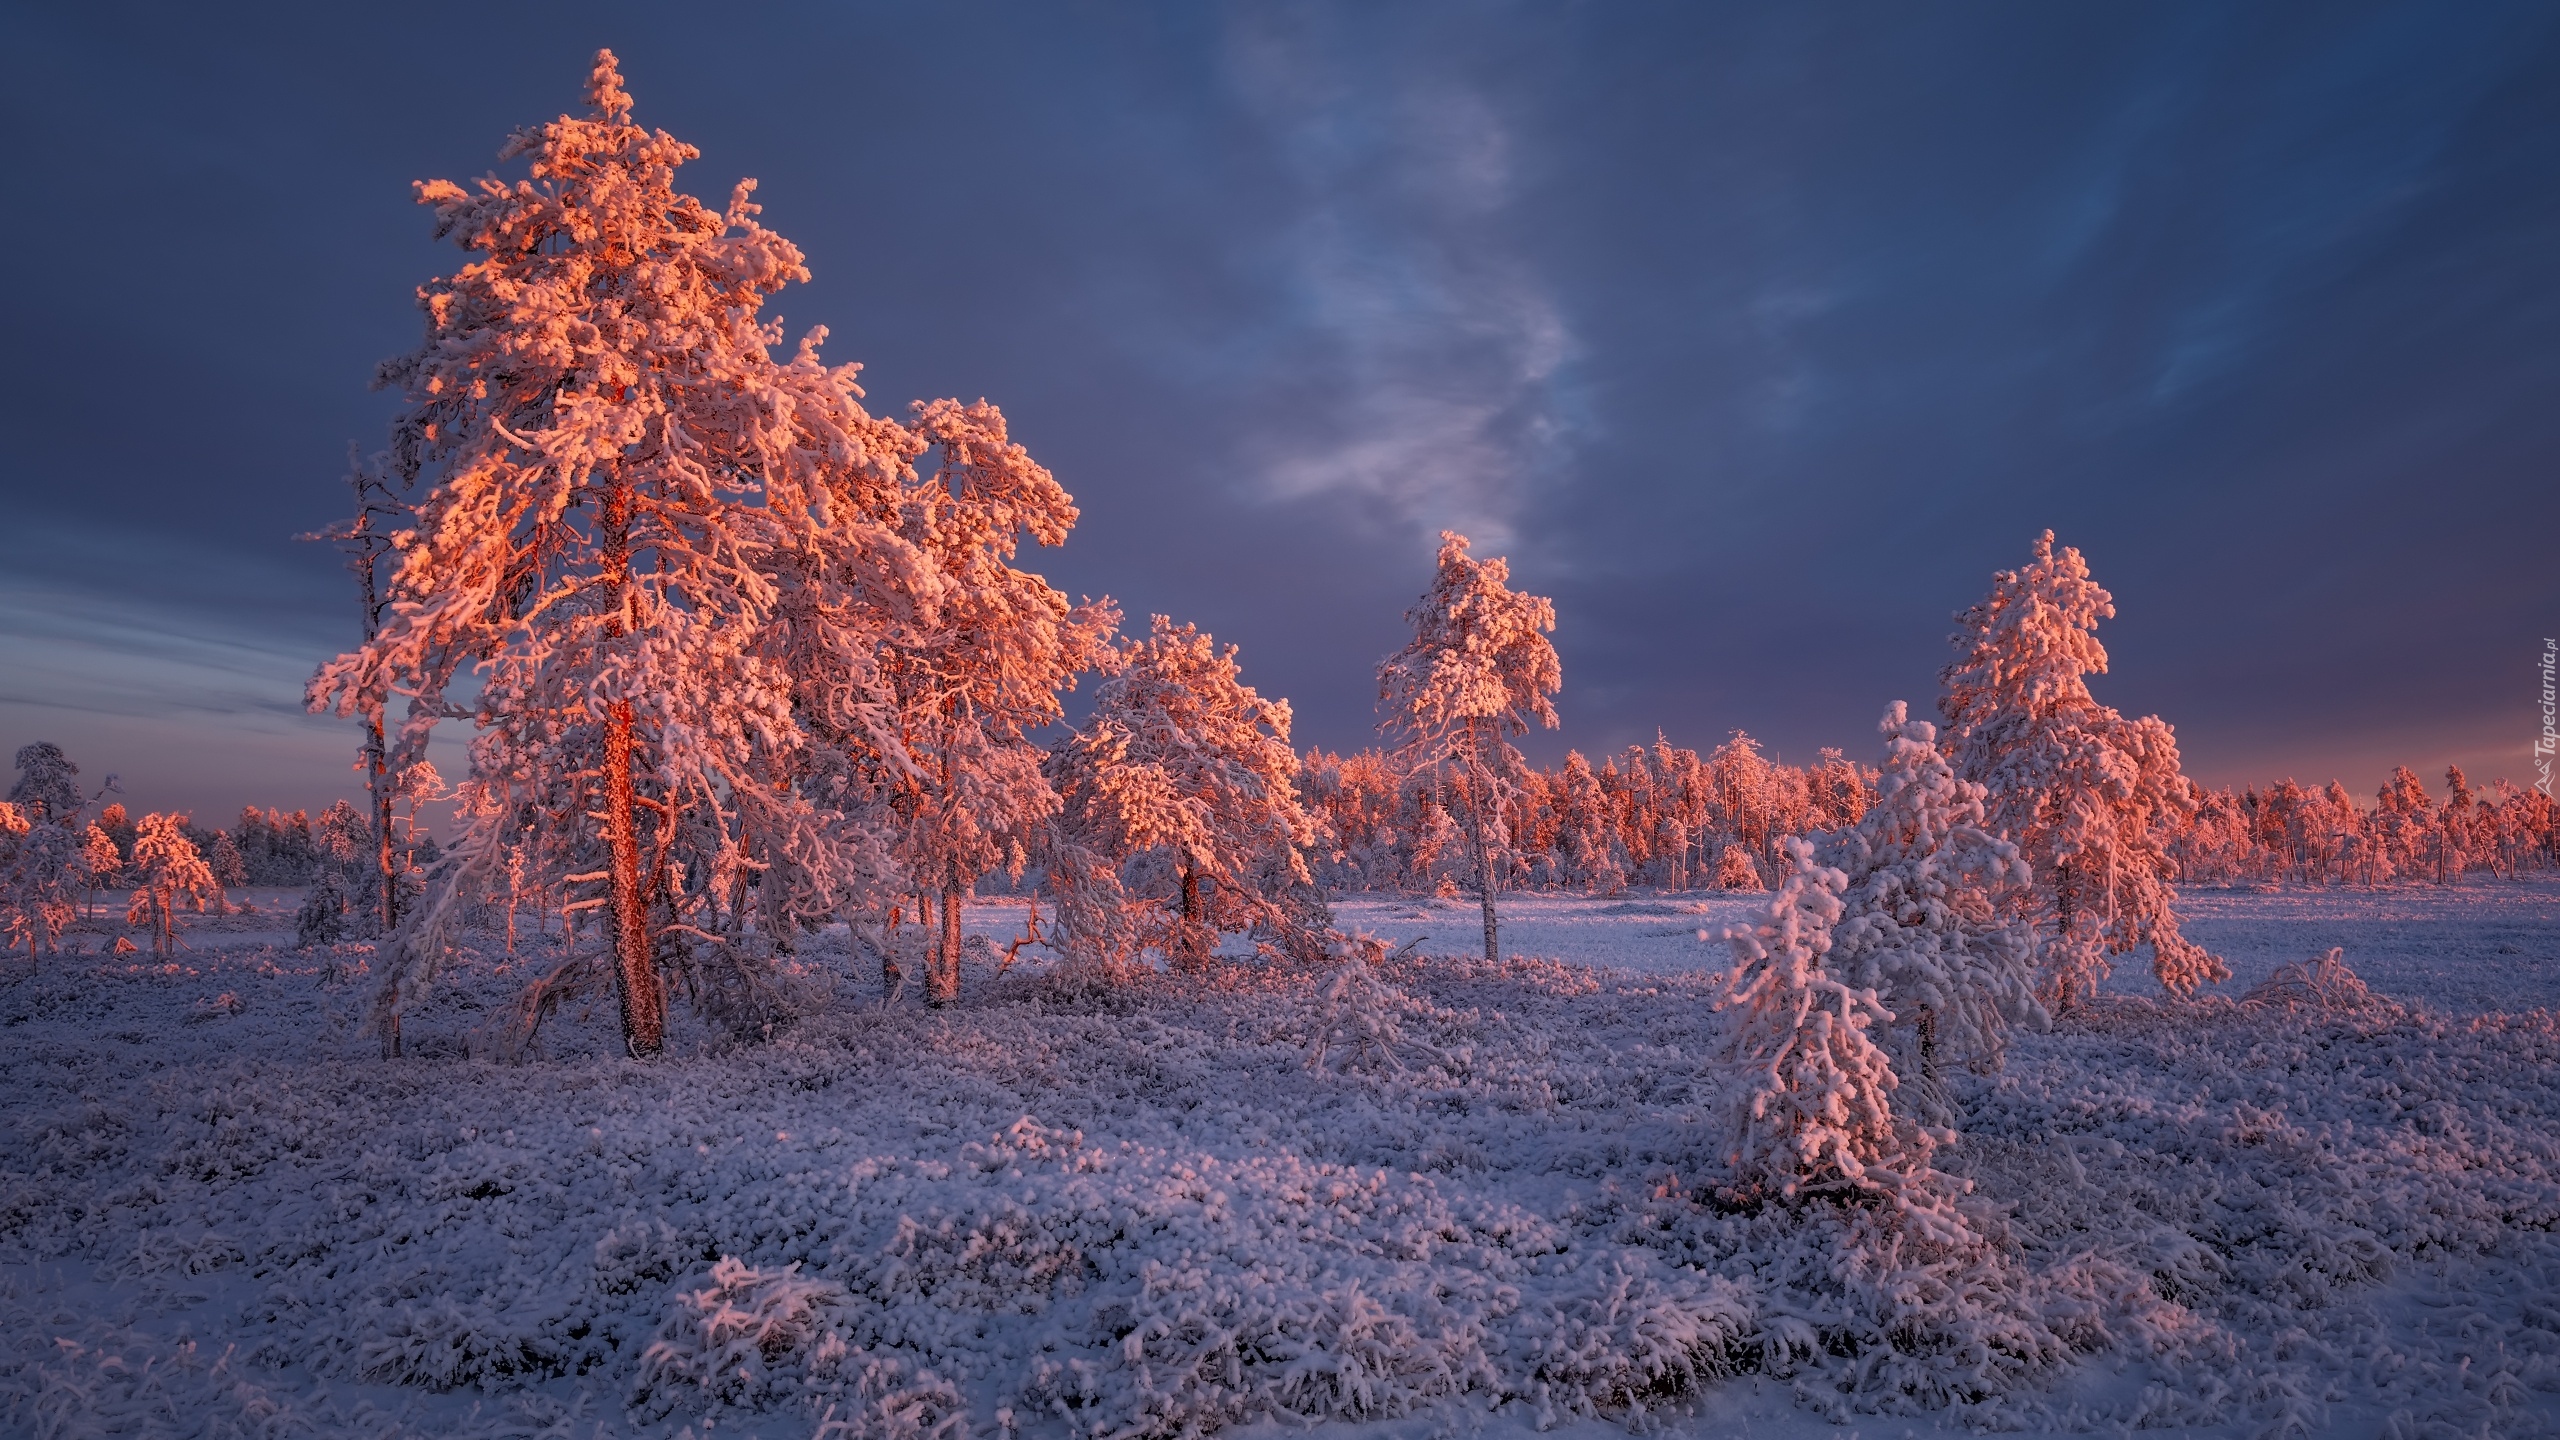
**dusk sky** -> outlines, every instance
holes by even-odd
[[[2394,763],[2529,780],[2543,637],[2560,632],[2560,10],[2548,5],[2064,6],[1339,5],[123,7],[0,6],[0,104],[12,196],[0,384],[0,750],[49,739],[144,806],[225,824],[244,802],[312,807],[357,791],[350,724],[300,715],[302,680],[356,635],[351,583],[327,548],[294,540],[340,515],[347,446],[378,447],[395,401],[367,387],[376,362],[417,343],[413,287],[464,258],[434,244],[409,182],[487,174],[508,131],[576,109],[594,50],[617,50],[641,120],[701,147],[685,187],[717,203],[743,175],[816,275],[775,304],[791,331],[826,324],[832,360],[860,360],[875,413],[936,395],[994,399],[1084,510],[1064,550],[1025,552],[1061,588],[1192,621],[1241,646],[1247,680],[1295,704],[1299,746],[1370,743],[1375,663],[1397,646],[1445,525],[1557,602],[1565,726],[1532,753],[1605,752],[1663,732],[1702,751],[1744,727],[1793,760],[1832,744],[1871,761],[1886,701],[1934,702],[1951,619],[2051,526],[2118,599],[2101,699],[2175,724],[2190,774],[2210,784],[2338,777],[2366,799]]]

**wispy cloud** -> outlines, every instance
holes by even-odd
[[[1505,238],[1503,221],[1517,194],[1512,137],[1491,103],[1457,78],[1443,74],[1376,75],[1355,46],[1299,13],[1284,20],[1258,14],[1229,32],[1229,79],[1304,191],[1304,209],[1277,239],[1297,324],[1324,366],[1323,402],[1253,436],[1245,445],[1249,483],[1276,501],[1341,496],[1425,536],[1449,526],[1497,546],[1513,539],[1531,481],[1555,467],[1570,439],[1557,384],[1574,343],[1552,294]]]

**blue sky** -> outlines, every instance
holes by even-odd
[[[793,330],[823,322],[885,412],[923,395],[994,398],[1085,509],[1071,544],[1032,561],[1066,589],[1192,620],[1241,645],[1249,680],[1294,702],[1301,743],[1365,744],[1373,680],[1448,524],[1558,602],[1566,726],[1541,753],[1753,731],[1793,758],[1832,744],[1866,755],[1886,700],[1931,701],[1950,618],[2050,525],[2118,596],[2102,699],[2176,724],[2191,773],[2212,782],[2337,776],[2368,795],[2394,762],[2526,779],[2540,644],[2560,615],[2560,11],[2538,6],[814,6],[719,19],[696,6],[170,7],[0,5],[0,102],[15,223],[0,361],[0,747],[49,738],[150,806],[316,805],[352,787],[346,726],[296,714],[300,680],[354,632],[352,594],[331,553],[291,539],[335,517],[346,446],[378,444],[391,402],[366,388],[374,363],[416,341],[413,286],[459,259],[433,245],[409,181],[487,173],[507,130],[572,109],[594,48],[618,50],[642,118],[702,147],[689,187],[716,199],[744,174],[817,277],[777,303]]]

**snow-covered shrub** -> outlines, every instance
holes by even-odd
[[[1753,1289],[1724,1276],[1701,1277],[1619,1255],[1587,1265],[1575,1277],[1577,1284],[1545,1316],[1524,1318],[1513,1361],[1527,1375],[1518,1394],[1544,1427],[1568,1418],[1596,1418],[1607,1412],[1642,1421],[1649,1401],[1690,1393],[1752,1364],[1750,1351],[1761,1321],[1759,1299]]]
[[[1983,829],[1983,787],[1958,779],[1936,749],[1934,726],[1909,718],[1903,701],[1889,706],[1880,725],[1887,749],[1874,803],[1855,824],[1829,836],[1818,855],[1847,878],[1825,968],[1850,986],[1872,989],[1895,1018],[1898,1074],[1932,1090],[1941,1057],[1984,1068],[1997,1068],[2012,1024],[2042,1026],[2048,1017],[2033,992],[2032,935],[2024,923],[2001,912],[2000,901],[2029,883],[2029,869],[2015,846]]]
[[[1962,1236],[1963,1224],[1947,1201],[1948,1184],[1929,1167],[1937,1136],[1895,1116],[1889,1098],[1899,1083],[1887,1056],[1868,1032],[1892,1020],[1872,989],[1848,984],[1825,969],[1847,879],[1840,871],[1815,863],[1808,843],[1791,837],[1779,842],[1794,868],[1757,923],[1732,925],[1725,934],[1735,959],[1717,1007],[1734,1015],[1718,1069],[1728,1088],[1734,1197],[1869,1199],[1885,1200],[1925,1234],[1944,1240]]]
[[[2240,1004],[2320,1014],[2394,1018],[2406,1013],[2404,1007],[2384,996],[2375,994],[2343,961],[2343,949],[2335,946],[2320,956],[2283,965],[2243,995]]]
[[[716,1404],[762,1409],[785,1397],[804,1399],[845,1387],[866,1358],[847,1342],[838,1320],[849,1299],[843,1285],[801,1275],[798,1262],[760,1271],[731,1256],[722,1256],[701,1284],[678,1287],[656,1336],[642,1354],[634,1392],[634,1408],[660,1417],[681,1406]]]
[[[1384,946],[1371,940],[1342,965],[1327,984],[1307,1030],[1308,1065],[1311,1070],[1351,1072],[1400,1072],[1411,1062],[1425,1062],[1442,1058],[1426,1039],[1407,1037],[1401,1022],[1435,1010],[1380,978],[1374,963],[1383,958]]]

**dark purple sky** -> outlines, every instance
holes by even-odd
[[[409,181],[485,174],[508,129],[574,108],[594,48],[619,51],[642,118],[702,147],[688,188],[717,200],[744,174],[817,275],[778,306],[793,329],[824,322],[886,412],[929,394],[994,398],[1085,509],[1070,546],[1034,560],[1064,588],[1195,621],[1242,645],[1249,680],[1296,703],[1300,743],[1366,744],[1373,680],[1448,524],[1558,602],[1567,743],[1596,754],[1655,734],[1703,748],[1744,726],[1794,758],[1833,743],[1865,756],[1887,699],[1933,700],[1950,618],[2050,525],[2118,596],[2102,699],[2176,724],[2191,772],[2211,782],[2336,775],[2367,795],[2394,762],[2526,779],[2541,638],[2560,625],[2560,12],[2546,5],[2086,6],[809,6],[114,7],[0,7],[0,107],[14,210],[0,310],[0,748],[48,738],[149,806],[315,805],[349,788],[347,727],[298,715],[299,682],[354,630],[349,588],[328,551],[290,539],[335,517],[347,444],[378,445],[392,402],[366,389],[374,362],[416,342],[412,287],[460,258],[433,245]]]

